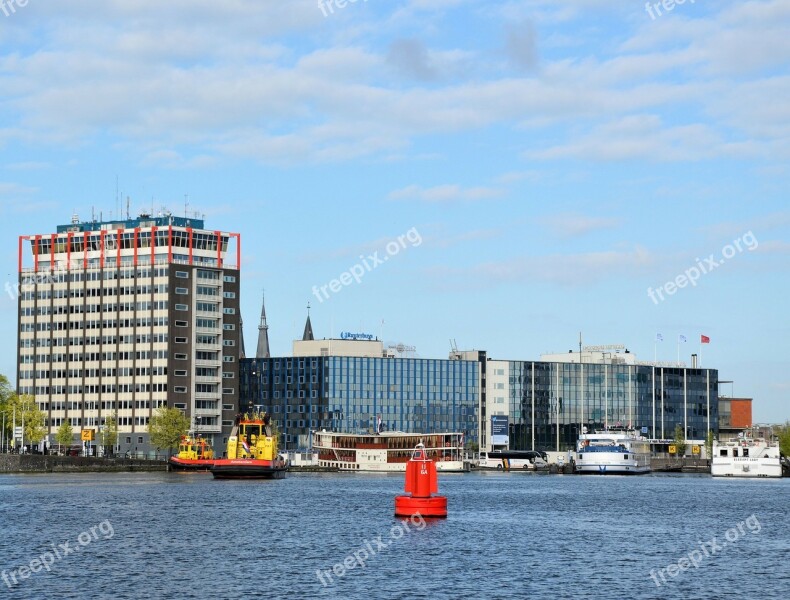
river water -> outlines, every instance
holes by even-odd
[[[206,474],[129,474],[0,475],[0,598],[286,598],[604,598],[789,598],[790,590],[790,479],[737,481],[696,475],[572,476],[514,473],[440,474],[440,492],[448,497],[449,517],[442,521],[400,520],[393,518],[394,496],[402,492],[403,475],[366,474],[292,474],[280,481],[216,481]]]

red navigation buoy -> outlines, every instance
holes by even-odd
[[[426,456],[424,446],[421,442],[415,449],[411,458],[407,464],[404,491],[411,494],[407,496],[405,495],[395,496],[395,517],[411,517],[417,515],[427,518],[447,518],[447,500],[445,496],[431,495],[438,492],[438,483],[435,463]]]

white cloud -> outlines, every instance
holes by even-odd
[[[504,191],[500,189],[491,187],[475,187],[465,188],[456,184],[447,184],[426,188],[415,184],[392,192],[388,195],[391,200],[417,200],[434,203],[461,201],[474,201],[495,198],[503,195]]]

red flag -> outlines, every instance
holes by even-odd
[[[701,340],[699,341],[703,344],[709,344],[710,342],[710,337],[703,335],[701,335]]]

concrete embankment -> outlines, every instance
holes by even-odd
[[[0,454],[0,473],[23,473],[108,472],[149,471],[167,471],[167,465],[165,461],[113,458],[75,457],[59,456]]]

